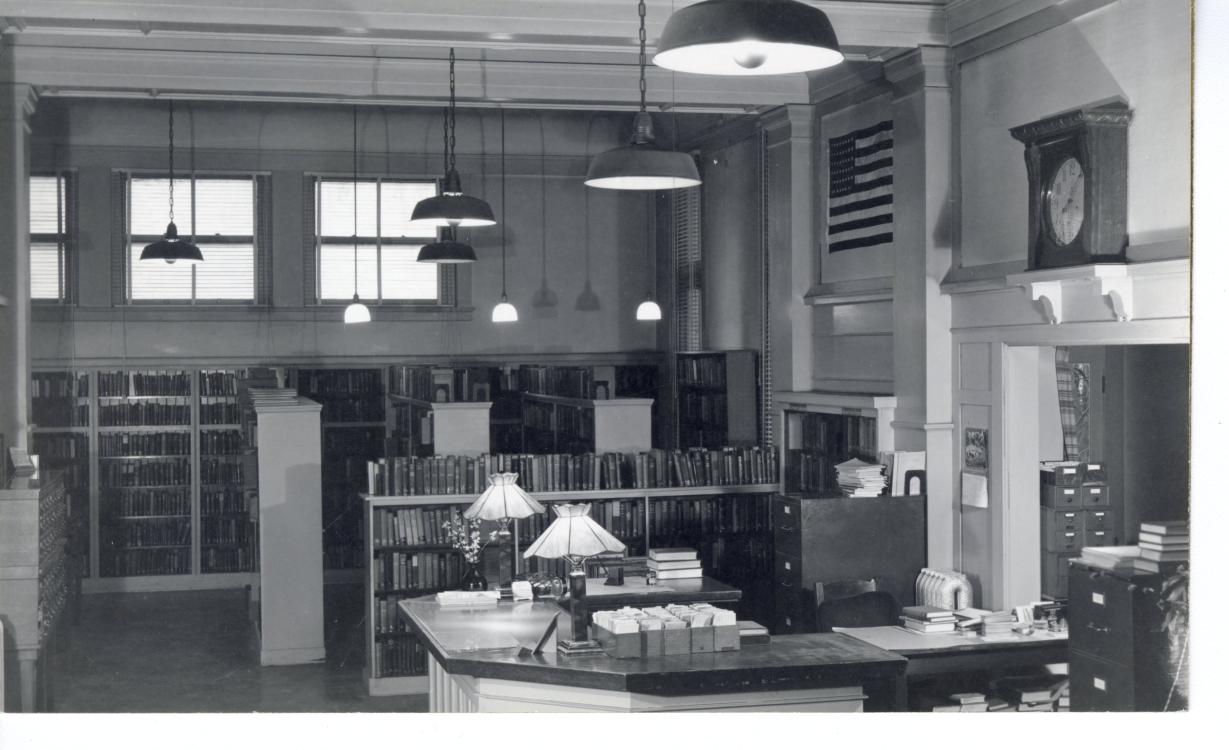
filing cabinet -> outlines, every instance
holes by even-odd
[[[775,634],[809,632],[814,629],[814,583],[830,581],[877,578],[882,589],[891,593],[903,607],[914,603],[914,583],[919,572],[926,565],[925,496],[853,498],[842,496],[803,497],[778,495],[773,506],[774,544],[774,615],[771,629]]]
[[[1068,508],[1041,507],[1042,594],[1055,599],[1066,599],[1068,591],[1068,560],[1078,556],[1083,546],[1111,546],[1115,544],[1113,511],[1097,507],[1087,508],[1082,507]]]
[[[1164,613],[1159,605],[1162,577],[1155,574],[1107,571],[1075,561],[1070,568],[1068,609],[1069,625],[1071,707],[1073,711],[1155,711],[1163,709],[1169,693],[1168,640],[1162,625]]]

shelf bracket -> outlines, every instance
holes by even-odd
[[[1135,286],[1133,277],[1123,275],[1119,276],[1097,276],[1100,293],[1108,299],[1116,319],[1120,322],[1127,322],[1133,318],[1134,308],[1134,294]]]
[[[1063,284],[1059,281],[1034,281],[1027,284],[1032,301],[1041,303],[1043,314],[1047,323],[1054,325],[1062,323],[1063,307]]]

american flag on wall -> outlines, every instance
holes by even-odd
[[[830,253],[885,244],[892,242],[893,204],[893,121],[887,120],[828,140],[829,176],[828,226],[828,249]]]

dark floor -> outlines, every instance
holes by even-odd
[[[426,710],[426,696],[368,697],[362,671],[364,662],[363,593],[361,584],[325,586],[325,631],[327,659],[322,663],[292,666],[261,667],[254,629],[248,621],[246,596],[243,590],[94,595],[83,597],[79,623],[65,627],[51,659],[50,686],[52,709],[57,712],[88,713],[135,712],[401,712]]]

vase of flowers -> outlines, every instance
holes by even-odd
[[[461,590],[471,591],[486,590],[488,586],[481,567],[482,555],[487,544],[496,538],[497,532],[492,531],[484,538],[477,521],[471,521],[457,514],[450,520],[442,524],[448,543],[461,553],[463,565],[460,581]]]

